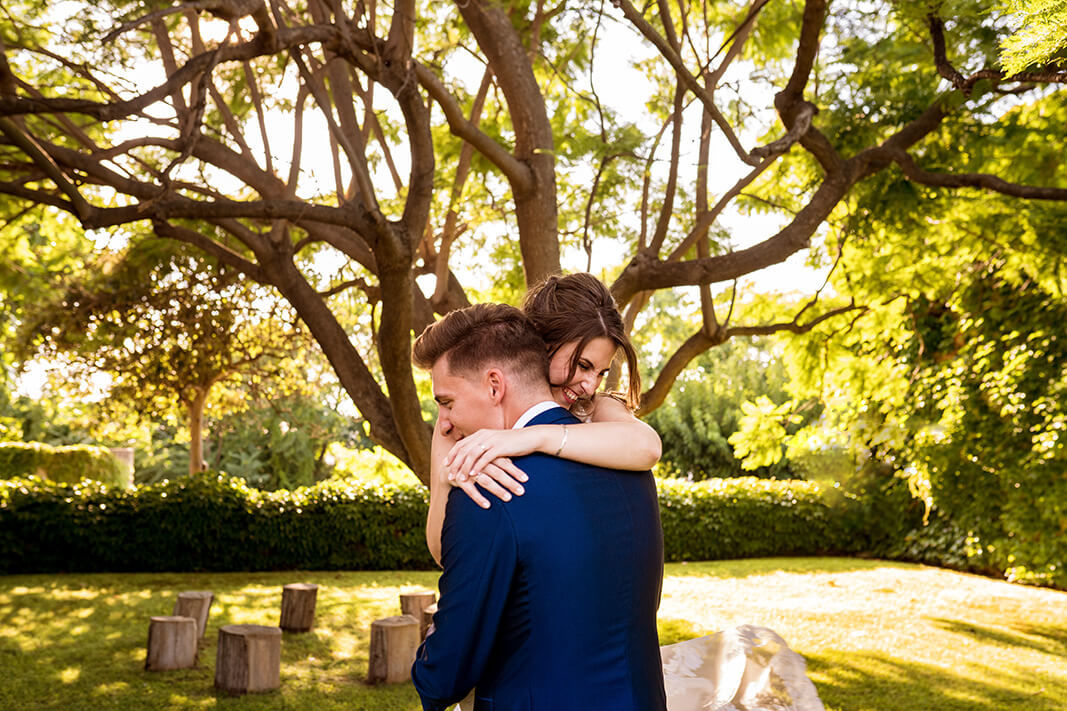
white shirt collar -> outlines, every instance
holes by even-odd
[[[547,400],[538,403],[532,406],[523,413],[515,422],[512,429],[517,429],[525,427],[530,421],[540,414],[556,407],[560,407],[555,401]]]

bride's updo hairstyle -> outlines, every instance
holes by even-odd
[[[577,369],[582,352],[591,340],[602,336],[610,339],[625,354],[629,379],[625,402],[631,410],[637,409],[641,388],[640,377],[636,352],[624,329],[622,318],[610,293],[601,281],[589,273],[575,273],[563,276],[552,276],[529,290],[524,299],[522,309],[546,342],[550,359],[564,344],[577,341],[565,383],[551,383],[559,387],[570,381]]]

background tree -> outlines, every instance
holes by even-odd
[[[198,471],[204,466],[203,435],[204,411],[216,385],[238,373],[265,380],[284,371],[294,352],[299,353],[303,333],[287,310],[233,270],[219,269],[198,253],[181,244],[152,238],[137,241],[121,254],[106,253],[86,274],[56,284],[52,297],[39,304],[22,322],[21,342],[32,354],[69,360],[72,371],[67,375],[76,381],[96,372],[110,374],[109,398],[130,403],[138,410],[147,413],[167,413],[177,404],[182,409],[189,434],[188,471]]]
[[[426,477],[429,431],[408,357],[410,338],[437,315],[468,303],[473,285],[501,274],[514,289],[559,270],[562,249],[583,250],[591,261],[595,245],[611,244],[620,255],[606,275],[630,325],[635,324],[657,291],[695,287],[701,322],[671,348],[642,399],[644,412],[658,407],[692,359],[735,336],[807,331],[830,322],[846,329],[857,306],[848,288],[807,301],[790,314],[753,310],[735,281],[810,249],[815,263],[845,265],[850,233],[835,226],[854,219],[852,193],[889,182],[943,195],[1002,194],[1019,201],[1067,199],[1061,180],[1030,159],[1048,129],[1021,117],[1028,105],[1057,98],[1066,74],[1048,67],[1008,74],[997,68],[999,41],[1012,31],[1002,12],[981,2],[871,4],[809,0],[802,5],[675,3],[495,3],[473,0],[444,5],[404,0],[393,5],[336,2],[86,3],[73,18],[59,18],[46,2],[11,3],[0,27],[4,45],[0,67],[0,189],[9,211],[39,204],[49,214],[73,214],[85,230],[135,231],[150,223],[156,235],[195,246],[223,265],[278,291],[300,315],[370,427],[370,437]],[[647,87],[644,108],[618,110],[600,99],[620,59],[603,37],[627,37]],[[349,335],[336,310],[358,293],[362,329]],[[731,234],[728,216],[765,210],[765,220]],[[508,258],[470,270],[474,255],[502,253]],[[329,139],[309,160],[305,146],[318,133]],[[156,69],[148,84],[130,79],[145,65]],[[1004,145],[986,138],[1014,129]]]
[[[662,406],[647,416],[646,421],[657,430],[664,444],[659,473],[698,480],[708,478],[752,475],[774,478],[805,478],[805,473],[795,463],[779,454],[770,465],[745,469],[728,439],[738,430],[744,416],[742,404],[762,398],[777,407],[791,401],[792,394],[787,390],[787,373],[780,346],[755,339],[735,339],[697,357],[689,369],[678,378],[670,397]],[[807,415],[789,427],[794,432],[804,423],[815,419],[822,410],[813,402],[806,410]]]

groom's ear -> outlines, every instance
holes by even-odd
[[[484,381],[491,401],[495,405],[499,404],[502,400],[506,391],[507,385],[506,378],[501,370],[497,368],[490,368],[486,372]]]

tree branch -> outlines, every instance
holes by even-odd
[[[751,336],[770,335],[781,332],[800,334],[808,332],[827,320],[848,312],[868,310],[868,307],[851,304],[832,309],[806,323],[799,323],[799,315],[790,322],[770,324],[759,326],[747,326],[722,328],[713,336],[709,336],[702,328],[687,339],[671,357],[658,375],[654,384],[641,396],[641,403],[637,412],[638,416],[654,410],[663,403],[677,378],[692,360],[707,350],[737,336]]]
[[[673,68],[679,80],[701,101],[736,153],[742,161],[755,166],[759,160],[750,155],[741,144],[732,127],[716,106],[711,95],[686,68],[682,59],[670,45],[628,0],[612,0],[622,10],[625,17],[650,41]]]
[[[81,195],[78,189],[64,173],[49,154],[35,141],[31,135],[25,132],[10,119],[0,117],[0,131],[16,146],[30,157],[40,170],[54,182],[57,186],[70,200],[70,205],[75,215],[82,220],[87,219],[92,212],[92,208]]]
[[[257,282],[263,284],[271,284],[265,272],[259,265],[246,259],[238,253],[196,231],[162,220],[153,220],[152,226],[154,231],[158,236],[190,244],[213,256],[221,262],[238,270]]]
[[[962,174],[929,172],[918,166],[910,155],[903,151],[893,151],[891,155],[894,161],[900,166],[906,177],[921,184],[937,187],[954,188],[977,188],[1025,199],[1067,201],[1067,188],[1030,186],[1011,183],[993,175],[978,173],[966,173]]]
[[[532,189],[533,177],[528,167],[519,161],[506,149],[489,136],[481,131],[476,124],[468,120],[459,104],[430,69],[416,62],[414,69],[420,84],[442,109],[447,120],[452,133],[473,146],[504,173],[509,182],[522,190]]]

